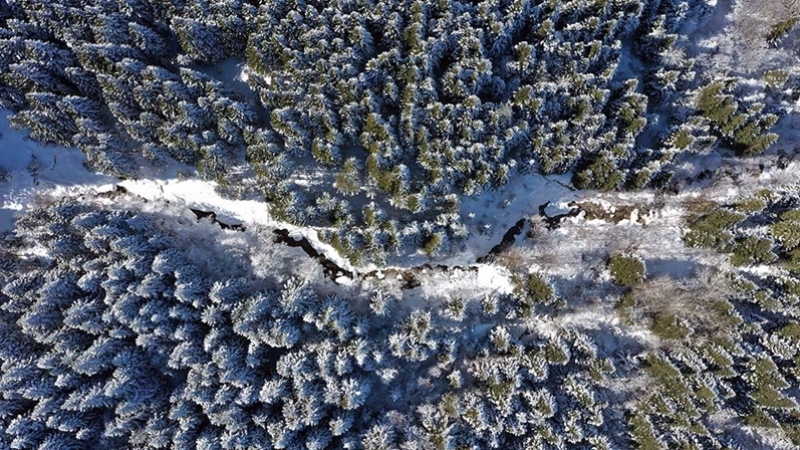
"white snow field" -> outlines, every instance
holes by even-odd
[[[699,250],[691,250],[683,247],[683,203],[689,199],[700,197],[715,201],[724,201],[754,192],[767,185],[797,184],[797,165],[793,162],[782,168],[767,166],[762,170],[755,170],[766,158],[722,160],[719,155],[698,155],[696,165],[724,165],[728,174],[711,185],[686,186],[679,195],[663,196],[649,190],[632,193],[603,194],[592,191],[575,191],[568,188],[568,176],[517,175],[502,189],[463,199],[460,213],[470,235],[461,251],[430,260],[419,254],[406,256],[400,263],[386,269],[408,267],[425,263],[461,266],[474,264],[477,257],[486,254],[519,219],[538,216],[538,206],[551,201],[547,211],[550,215],[567,211],[569,202],[594,202],[613,212],[615,205],[637,205],[650,211],[639,219],[639,210],[634,210],[634,217],[614,223],[602,220],[586,220],[583,215],[571,219],[539,241],[528,242],[518,236],[520,251],[524,252],[530,268],[550,276],[568,279],[597,266],[590,255],[623,249],[645,259],[651,272],[686,277],[687,263],[718,265],[719,259]],[[218,195],[214,182],[191,178],[122,180],[90,171],[84,166],[85,158],[79,149],[41,146],[27,139],[27,132],[10,129],[5,112],[0,123],[0,160],[4,181],[0,182],[0,230],[10,230],[14,215],[31,207],[39,196],[70,196],[111,191],[116,184],[125,188],[129,193],[151,202],[167,202],[174,205],[216,212],[221,220],[262,228],[287,228],[293,237],[306,237],[315,248],[344,269],[365,272],[378,269],[372,266],[355,269],[330,246],[319,241],[315,229],[276,221],[271,218],[268,204],[251,200],[231,200]],[[511,289],[507,271],[501,267],[482,267],[478,277],[472,277],[470,284],[507,292]],[[790,117],[781,122],[780,134],[796,135],[793,125],[797,120]]]

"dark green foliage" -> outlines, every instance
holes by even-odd
[[[341,172],[335,176],[334,187],[340,192],[346,195],[354,195],[360,190],[358,168],[356,160],[353,158],[349,158],[344,164]]]
[[[770,225],[770,231],[779,243],[789,250],[792,250],[800,246],[800,221],[788,219],[788,217],[782,216],[780,221]]]
[[[691,333],[692,330],[680,324],[676,316],[668,314],[657,314],[652,318],[652,322],[650,325],[650,330],[661,339],[666,340],[679,340],[685,338]]]
[[[690,213],[688,237],[705,237],[707,244],[719,251],[729,253],[734,265],[772,265],[768,277],[751,275],[762,271],[743,270],[726,275],[730,282],[718,283],[710,278],[691,282],[654,278],[641,283],[622,297],[615,307],[625,326],[647,325],[651,333],[662,341],[662,349],[645,357],[645,371],[651,379],[647,395],[639,401],[629,419],[632,444],[644,448],[681,448],[698,438],[683,439],[672,434],[676,427],[698,436],[709,435],[704,417],[720,410],[734,411],[743,425],[756,428],[768,428],[787,442],[797,442],[796,417],[800,417],[797,397],[791,388],[799,379],[797,343],[800,333],[793,308],[797,301],[796,275],[792,274],[798,256],[783,243],[794,245],[788,225],[799,219],[796,194],[789,191],[758,193],[756,197],[742,199],[725,206],[701,200],[686,205]],[[749,335],[759,342],[758,347],[742,346]],[[760,318],[758,323],[750,319],[755,310]],[[785,238],[777,238],[774,231],[779,231]]]
[[[685,128],[680,128],[672,134],[668,140],[669,145],[673,146],[680,150],[687,149],[695,140],[690,131]]]
[[[615,309],[622,320],[622,323],[629,326],[634,324],[633,317],[633,309],[637,304],[635,296],[631,293],[627,291],[615,305]]]
[[[791,387],[778,372],[778,369],[772,360],[768,358],[754,360],[751,364],[752,372],[748,375],[748,379],[754,387],[751,396],[758,406],[771,409],[776,408],[790,408],[797,407],[797,404],[784,396],[779,391]]]
[[[646,187],[650,183],[653,178],[653,173],[648,168],[643,168],[632,174],[627,183],[628,187],[635,189],[640,189]]]
[[[576,187],[580,189],[597,189],[601,191],[611,191],[616,189],[620,184],[623,178],[623,174],[616,166],[613,161],[613,158],[604,153],[596,158],[584,169],[577,172],[573,178],[573,182]]]
[[[688,246],[707,247],[731,254],[731,262],[735,265],[756,265],[777,264],[793,273],[800,273],[800,214],[794,205],[797,200],[793,195],[784,194],[780,195],[767,191],[754,198],[744,199],[727,208],[712,204],[702,206],[712,211],[708,214],[694,214],[689,220],[690,231],[683,237]],[[766,226],[766,233],[756,227],[760,223]],[[731,209],[741,211],[748,215],[731,211]]]
[[[530,305],[537,304],[550,304],[555,298],[555,291],[552,285],[547,280],[536,274],[529,274],[523,277],[516,276],[514,280],[516,285],[517,295]]]
[[[778,88],[784,85],[789,78],[789,73],[785,71],[781,70],[770,70],[765,73],[763,78],[767,85],[771,87]]]
[[[769,239],[761,239],[751,236],[745,239],[736,241],[732,246],[731,263],[737,266],[759,264],[769,264],[777,259],[776,255],[772,252],[773,242]]]
[[[703,88],[698,92],[695,105],[698,114],[708,120],[712,125],[712,130],[731,148],[741,155],[752,155],[761,153],[777,140],[777,135],[767,132],[777,120],[776,116],[768,114],[758,115],[758,111],[752,112],[747,110],[735,100],[733,95],[727,93],[731,88],[728,84],[735,85],[735,79],[729,83],[721,81],[714,82]]]
[[[657,438],[652,425],[644,415],[638,411],[634,411],[629,419],[632,428],[630,432],[630,437],[637,446],[637,448],[644,450],[659,450],[666,449],[666,446]]]
[[[530,274],[525,284],[525,289],[528,296],[532,301],[539,303],[545,303],[552,299],[554,295],[554,290],[551,284],[536,274]]]
[[[771,45],[775,45],[795,27],[800,19],[797,15],[792,17],[789,17],[773,25],[772,26],[766,37],[766,41]]]
[[[422,248],[423,251],[427,256],[432,257],[440,247],[442,243],[442,236],[439,234],[433,234],[425,240],[425,242]]]
[[[612,277],[616,282],[625,287],[631,287],[643,281],[645,277],[645,265],[639,258],[615,254],[610,257],[607,264]]]
[[[656,355],[651,355],[647,357],[645,369],[648,375],[663,386],[665,395],[677,401],[687,401],[686,396],[690,394],[691,392],[677,368],[667,359]]]
[[[695,219],[690,221],[690,229],[683,238],[686,244],[691,247],[703,247],[719,249],[723,249],[729,244],[734,235],[730,231],[732,227],[743,220],[745,216],[741,214],[725,210],[720,208],[717,208]]]
[[[766,203],[764,199],[757,197],[752,197],[741,200],[735,204],[734,208],[735,208],[737,212],[740,212],[744,214],[751,214],[763,211],[766,206]]]

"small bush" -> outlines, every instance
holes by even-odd
[[[766,414],[760,409],[754,409],[753,412],[746,416],[744,421],[745,425],[752,427],[765,428],[778,428],[779,424],[773,418]]]
[[[695,140],[691,133],[688,129],[684,128],[680,128],[675,132],[671,135],[667,141],[668,144],[680,150],[684,150],[694,143]]]
[[[686,338],[691,333],[690,329],[682,325],[674,315],[656,315],[652,320],[650,327],[651,331],[660,338],[664,340],[680,340]]]
[[[614,255],[609,258],[608,265],[612,278],[618,283],[626,287],[631,287],[643,281],[645,277],[645,265],[640,259],[633,257],[629,257],[621,255]]]
[[[771,87],[780,87],[788,81],[789,77],[789,73],[785,71],[781,70],[772,70],[766,72],[763,77],[764,82]]]
[[[799,246],[800,246],[800,223],[793,221],[782,221],[770,225],[770,232],[777,240],[780,244],[784,246],[787,250],[791,250]]]
[[[515,297],[520,301],[519,310],[522,317],[530,317],[533,313],[536,304],[552,304],[556,297],[554,287],[545,279],[539,275],[534,274],[528,275],[514,275],[511,280],[515,287],[514,291]]]
[[[788,270],[796,274],[800,274],[800,248],[796,248],[790,251],[786,256],[786,260],[783,266]]]
[[[537,274],[529,275],[525,284],[525,288],[528,299],[537,303],[547,303],[553,299],[554,295],[554,289],[547,281]]]
[[[798,21],[798,17],[789,17],[773,25],[767,35],[766,40],[769,44],[774,45],[784,37],[797,25]]]
[[[628,186],[633,189],[640,189],[645,187],[650,182],[653,177],[653,173],[647,168],[642,169],[632,174],[628,181]]]
[[[440,247],[442,243],[442,237],[439,233],[435,233],[428,238],[422,248],[423,252],[429,257],[432,257],[437,251]]]
[[[637,303],[635,296],[628,292],[623,296],[615,306],[615,309],[621,320],[623,324],[630,326],[635,324],[632,314],[633,310]]]

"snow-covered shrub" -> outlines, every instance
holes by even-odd
[[[532,304],[546,304],[551,302],[555,297],[555,292],[551,283],[536,273],[530,274],[517,281],[517,285],[518,294]]]
[[[645,267],[644,262],[640,259],[635,257],[619,254],[615,254],[608,259],[607,264],[609,270],[612,278],[621,285],[627,287],[632,287],[643,281],[645,277]]]

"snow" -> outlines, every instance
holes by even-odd
[[[549,201],[562,211],[556,211],[551,207],[547,209],[549,214],[567,211],[566,203],[579,198],[579,194],[566,187],[570,183],[567,175],[545,176],[538,174],[523,174],[511,179],[508,184],[497,190],[489,191],[477,196],[462,198],[460,210],[461,222],[467,227],[470,233],[463,251],[435,262],[448,265],[461,265],[474,263],[477,258],[485,255],[502,240],[503,235],[520,219],[538,214],[538,206]]]
[[[432,303],[438,303],[439,300],[443,300],[456,296],[475,299],[488,295],[510,294],[513,290],[510,274],[500,267],[487,265],[477,265],[477,273],[458,269],[446,273],[438,272],[423,272],[419,278],[422,283],[420,287],[421,295]]]
[[[237,79],[242,82],[247,83],[249,79],[249,69],[246,65],[242,65],[241,70],[239,76],[235,79]]]
[[[425,303],[438,302],[459,293],[475,298],[485,295],[507,294],[513,291],[510,270],[497,265],[475,265],[474,261],[500,242],[503,234],[521,218],[538,215],[538,206],[549,201],[548,214],[566,211],[570,201],[591,201],[613,211],[617,205],[636,205],[639,209],[628,219],[615,224],[600,219],[588,221],[582,216],[570,218],[559,229],[539,237],[532,242],[523,240],[514,248],[521,252],[528,269],[545,275],[562,288],[576,285],[574,279],[603,275],[605,257],[611,252],[622,251],[632,253],[645,260],[649,274],[680,278],[691,276],[699,266],[725,267],[725,259],[704,250],[684,248],[681,237],[685,231],[683,201],[702,196],[721,203],[747,194],[765,185],[796,180],[796,164],[791,162],[781,169],[772,165],[761,171],[754,170],[760,163],[758,158],[746,162],[716,158],[714,162],[725,166],[731,175],[699,190],[690,188],[680,194],[663,199],[652,191],[609,194],[569,190],[567,176],[520,175],[503,188],[463,199],[460,213],[470,233],[464,250],[434,262],[454,266],[471,266],[473,270],[428,271],[418,276],[422,284],[415,295],[402,295],[412,301],[414,296]],[[0,185],[0,225],[5,231],[11,228],[13,215],[30,207],[39,195],[72,196],[112,191],[117,184],[133,195],[154,203],[167,203],[176,208],[192,208],[216,212],[220,220],[232,223],[241,222],[257,233],[273,227],[288,229],[294,238],[305,237],[314,247],[341,267],[355,272],[354,268],[331,247],[319,241],[315,230],[276,221],[271,217],[268,204],[250,200],[233,200],[221,197],[217,192],[215,183],[198,179],[146,179],[122,181],[86,170],[82,153],[75,149],[39,146],[25,138],[25,133],[9,129],[5,120],[2,124],[0,165],[10,173],[9,180]],[[565,316],[559,321],[588,329],[599,325],[615,327],[616,314],[612,310],[587,312]],[[643,207],[651,210],[640,224],[637,219]],[[409,266],[402,264],[394,268],[401,270]],[[754,274],[766,269],[752,268]],[[585,292],[581,296],[588,298],[593,293]],[[341,278],[340,284],[353,284]]]
[[[564,327],[574,327],[586,330],[614,330],[613,340],[622,335],[651,348],[658,345],[657,339],[646,330],[620,327],[607,286],[608,276],[605,266],[607,255],[616,252],[630,253],[644,259],[650,276],[665,275],[676,279],[691,277],[701,267],[730,267],[725,257],[703,249],[688,249],[683,245],[685,201],[702,197],[720,203],[751,194],[762,187],[797,184],[797,164],[790,161],[781,168],[774,165],[774,155],[746,160],[727,158],[714,154],[697,155],[684,161],[686,174],[708,167],[725,169],[727,176],[715,177],[713,181],[694,184],[689,180],[680,194],[664,196],[652,191],[605,194],[570,190],[568,176],[518,175],[502,188],[462,199],[459,213],[469,233],[463,249],[431,262],[452,267],[468,265],[469,270],[423,270],[418,275],[420,288],[399,292],[399,283],[378,274],[375,282],[388,289],[396,289],[406,308],[436,304],[459,295],[475,299],[483,296],[508,294],[513,291],[512,270],[498,265],[474,263],[477,258],[486,254],[519,219],[539,215],[538,206],[550,202],[546,212],[551,215],[569,210],[569,202],[592,202],[612,211],[623,205],[635,207],[630,217],[616,223],[600,219],[588,220],[582,215],[567,219],[559,229],[528,239],[520,237],[514,250],[520,252],[525,270],[540,273],[553,282],[560,294],[574,302],[556,316],[538,318],[530,324],[544,333]],[[149,201],[149,208],[163,208],[166,203],[176,211],[192,208],[216,212],[220,221],[231,223],[243,223],[257,239],[272,239],[264,231],[273,228],[286,228],[294,238],[305,237],[320,252],[344,269],[363,274],[373,267],[355,269],[331,247],[319,241],[316,230],[276,221],[271,217],[268,204],[250,200],[233,200],[219,196],[215,183],[194,178],[122,180],[90,172],[85,167],[83,154],[76,149],[39,146],[25,138],[25,133],[9,129],[7,121],[0,123],[0,165],[10,173],[9,180],[0,184],[0,228],[10,230],[13,215],[31,207],[40,195],[73,196],[111,191],[121,185],[130,195]],[[400,259],[397,265],[382,270],[404,270],[419,261],[419,254]],[[247,68],[238,66],[224,70],[223,76],[246,80]],[[359,289],[363,283],[341,277],[337,281],[342,290]],[[781,130],[794,137],[795,116],[780,123]],[[320,271],[315,263],[305,259],[309,273]],[[768,269],[756,267],[747,270],[755,274],[765,274]],[[311,178],[300,178],[296,182],[311,182]],[[107,203],[121,200],[103,199]]]
[[[83,186],[101,185],[113,182],[115,178],[91,172],[84,167],[86,158],[78,149],[53,146],[41,146],[27,138],[27,133],[10,129],[10,123],[5,119],[11,112],[0,110],[0,167],[8,172],[8,179],[0,182],[0,232],[12,229],[14,214],[30,207],[37,193],[56,188],[63,193],[78,193]]]
[[[151,201],[157,200],[178,203],[190,208],[216,212],[218,219],[224,222],[241,222],[250,227],[267,227],[288,229],[292,238],[300,238],[305,237],[316,249],[342,268],[349,270],[353,269],[347,260],[343,258],[330,246],[321,242],[314,229],[299,227],[283,222],[273,220],[269,212],[269,204],[252,200],[233,200],[222,197],[215,189],[217,183],[198,179],[172,180],[159,180],[142,179],[138,180],[128,180],[118,183],[131,193]]]
[[[508,274],[503,272],[498,266],[480,265],[478,268],[478,273],[475,281],[480,285],[492,288],[496,293],[507,294],[513,292],[513,287]]]

